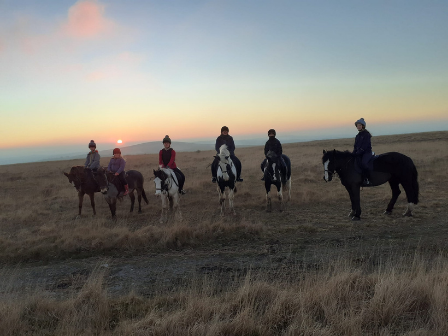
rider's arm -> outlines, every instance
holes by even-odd
[[[167,165],[169,168],[174,169],[175,167],[175,160],[176,152],[173,150],[171,150],[171,157],[169,163]]]
[[[228,143],[227,145],[228,149],[231,154],[234,154],[235,146],[234,142],[233,137],[230,137],[229,145]]]
[[[87,154],[86,160],[84,166],[87,168],[89,165],[89,160],[90,162],[89,158],[89,155],[91,154]]]
[[[116,173],[119,174],[124,171],[126,163],[126,162],[122,157],[120,161],[120,166],[118,170],[117,169]]]
[[[162,154],[162,150],[160,150],[159,153],[159,167],[163,167]]]
[[[91,169],[94,170],[99,168],[100,166],[100,156],[98,152],[97,151],[94,155],[93,160],[90,166]]]

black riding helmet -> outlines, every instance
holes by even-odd
[[[274,129],[270,129],[268,132],[268,137],[270,133],[271,134],[275,134],[273,135],[276,136],[276,131]]]
[[[227,126],[223,126],[221,129],[221,134],[224,130],[225,131],[229,132],[229,128]]]

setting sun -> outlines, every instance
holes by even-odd
[[[116,142],[121,144],[122,142],[122,140],[116,140],[118,141]]]

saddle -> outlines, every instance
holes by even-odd
[[[121,196],[125,191],[124,185],[122,183],[119,177],[114,175],[116,174],[115,173],[109,172],[107,172],[107,179],[109,182],[110,183],[114,184],[117,189],[118,193],[119,193],[118,196]],[[125,176],[127,176],[126,172],[125,171]]]
[[[361,157],[356,157],[354,167],[355,167],[355,171],[360,174],[363,174],[362,159]],[[374,162],[378,157],[379,156],[374,154],[376,153],[372,152],[372,155],[370,159],[367,164],[367,167],[370,173],[371,172],[375,169],[373,169],[373,164]]]
[[[172,169],[172,173],[171,173],[173,180],[177,187],[179,187],[179,182],[182,182],[184,178],[182,175],[177,172],[173,170]]]

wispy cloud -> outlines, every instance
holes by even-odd
[[[113,21],[105,16],[105,6],[97,1],[87,0],[82,0],[74,4],[68,11],[67,21],[62,24],[62,29],[63,33],[71,37],[79,39],[91,39],[98,38],[113,34],[114,30],[118,28],[117,24]]]

